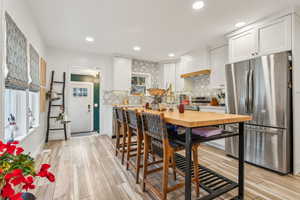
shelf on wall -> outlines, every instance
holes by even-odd
[[[205,70],[202,70],[194,72],[183,74],[182,73],[181,78],[189,78],[203,75],[207,75],[211,74],[211,70],[209,69]]]

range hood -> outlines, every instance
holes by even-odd
[[[203,75],[207,75],[211,74],[211,70],[209,69],[205,69],[207,70],[202,70],[194,72],[183,74],[182,73],[181,78],[190,78],[199,76]]]

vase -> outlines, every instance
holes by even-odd
[[[24,192],[26,193],[22,193],[22,196],[23,200],[36,200],[36,197],[31,193],[30,193]]]

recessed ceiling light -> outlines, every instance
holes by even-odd
[[[86,36],[86,41],[89,42],[94,42],[95,41],[93,37],[88,36],[87,38]]]
[[[203,8],[204,6],[204,2],[202,1],[197,1],[193,3],[192,7],[194,10],[198,10]]]
[[[134,46],[133,49],[135,51],[141,51],[141,47],[137,46]]]
[[[246,25],[246,23],[244,22],[239,22],[235,24],[235,27],[240,28]]]
[[[173,53],[168,54],[169,57],[175,57],[175,54]]]

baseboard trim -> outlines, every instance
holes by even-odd
[[[296,163],[294,165],[294,169],[293,172],[294,170],[293,174],[296,175],[300,175],[300,162]]]

